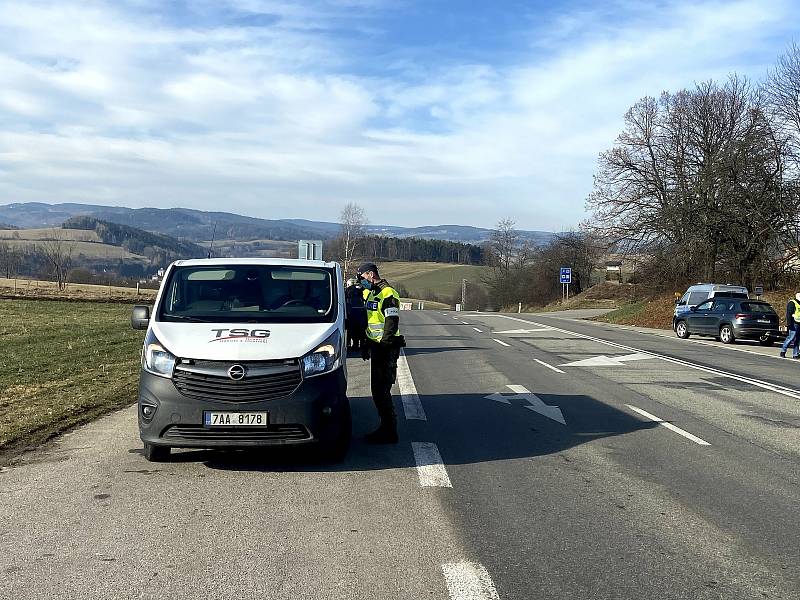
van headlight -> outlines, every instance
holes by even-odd
[[[145,371],[155,375],[171,378],[176,361],[176,357],[163,346],[150,329],[145,340],[142,356],[142,366]]]
[[[341,363],[341,337],[337,329],[328,339],[315,350],[302,358],[301,362],[304,376],[309,377],[329,372],[339,367]]]

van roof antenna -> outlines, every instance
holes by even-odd
[[[217,223],[215,221],[212,233],[212,237],[211,239],[207,257],[208,259],[212,258],[213,244],[215,239],[215,235]]]

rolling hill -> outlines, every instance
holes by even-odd
[[[50,204],[30,202],[0,205],[0,221],[15,227],[26,228],[38,228],[58,226],[69,218],[83,215],[148,231],[186,239],[197,242],[210,239],[216,225],[216,238],[236,241],[263,240],[293,241],[310,238],[331,239],[338,234],[340,224],[336,223],[298,219],[264,219],[223,212],[210,212],[184,208],[131,208],[72,203]],[[383,225],[371,225],[366,228],[366,233],[402,238],[423,238],[479,244],[489,239],[491,229],[457,225],[445,225],[414,227],[403,227]],[[536,244],[543,244],[553,237],[553,233],[540,231],[520,231],[522,237]]]

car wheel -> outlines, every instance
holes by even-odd
[[[766,336],[762,336],[759,340],[760,345],[767,347],[772,346],[774,342],[773,338],[768,335],[764,335]]]
[[[676,335],[681,339],[688,339],[690,336],[687,325],[685,321],[678,321],[675,327]]]
[[[318,450],[320,461],[331,463],[339,463],[344,460],[349,450],[352,436],[352,421],[349,400],[345,400],[341,412],[339,425],[336,429],[335,435],[329,438],[320,440],[318,444]]]
[[[145,442],[144,445],[144,455],[147,460],[151,462],[164,462],[168,460],[172,449],[168,446],[161,446],[155,445]]]
[[[735,342],[735,338],[732,327],[729,325],[723,325],[720,329],[719,336],[722,343],[727,344],[731,344]]]

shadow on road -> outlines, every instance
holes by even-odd
[[[293,447],[257,450],[175,450],[170,460],[174,463],[199,462],[214,470],[269,472],[338,472],[395,469],[415,466],[410,441],[435,441],[446,465],[470,464],[530,458],[558,453],[575,446],[656,427],[657,423],[644,421],[588,396],[538,394],[539,398],[547,405],[560,407],[567,423],[566,427],[531,411],[524,399],[514,399],[508,404],[486,399],[484,394],[446,394],[421,396],[429,422],[400,420],[400,444],[387,446],[370,446],[363,441],[363,435],[375,425],[374,408],[370,397],[353,397],[354,437],[348,457],[341,464],[325,464],[313,449]],[[436,435],[431,435],[430,428],[437,425]],[[397,399],[398,414],[403,415]]]

